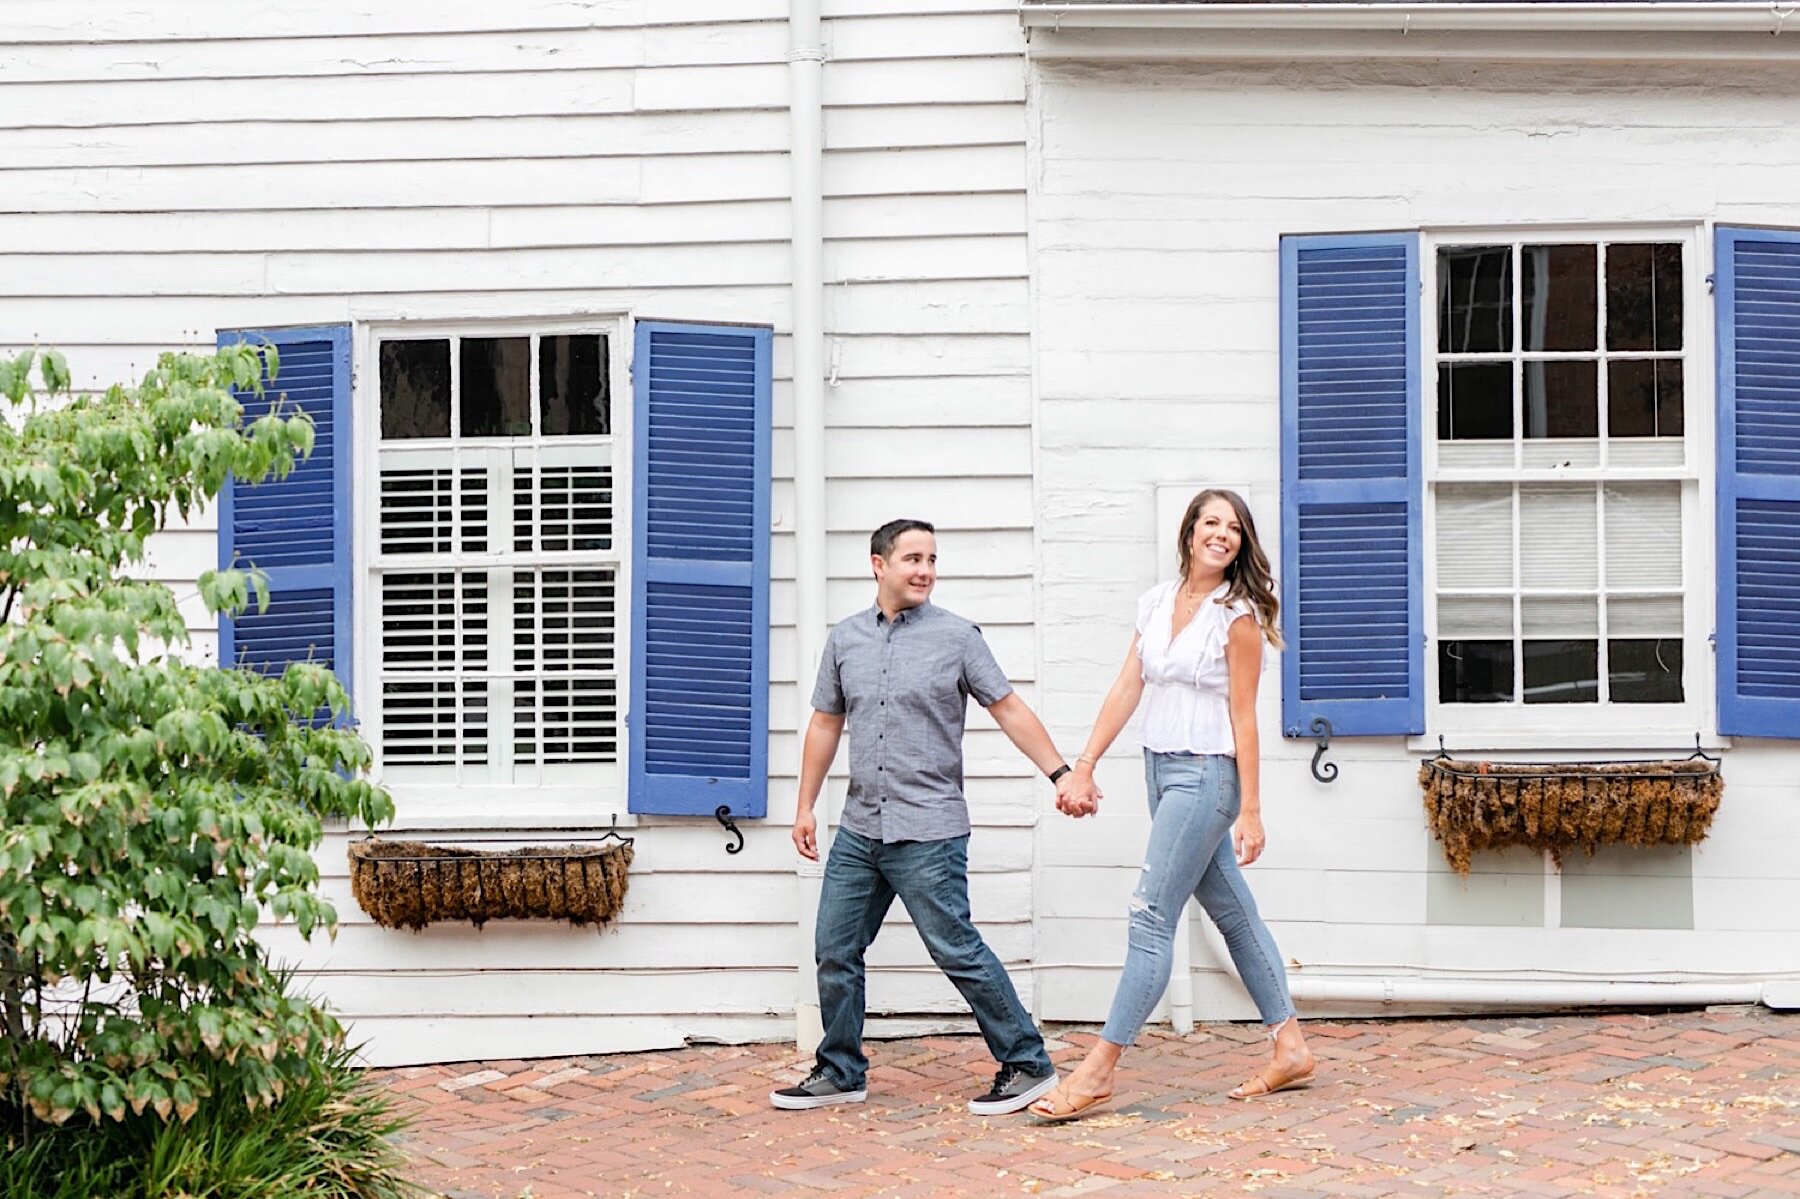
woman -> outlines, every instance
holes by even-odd
[[[1282,959],[1238,869],[1260,856],[1265,840],[1260,808],[1256,697],[1265,640],[1279,648],[1278,611],[1268,564],[1243,499],[1229,490],[1204,490],[1187,507],[1178,536],[1179,578],[1153,588],[1138,600],[1137,626],[1124,665],[1105,698],[1060,809],[1077,818],[1095,812],[1101,797],[1093,781],[1094,768],[1143,699],[1145,711],[1141,732],[1152,826],[1143,869],[1130,904],[1128,955],[1108,1020],[1092,1050],[1056,1090],[1030,1108],[1046,1123],[1079,1118],[1111,1099],[1116,1062],[1144,1024],[1169,982],[1173,934],[1188,894],[1198,898],[1223,935],[1239,974],[1257,1005],[1274,1046],[1270,1065],[1228,1094],[1242,1100],[1308,1084],[1315,1068],[1290,999]]]

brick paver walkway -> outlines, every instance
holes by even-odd
[[[1247,1104],[1226,1101],[1222,1094],[1259,1064],[1263,1042],[1254,1027],[1210,1025],[1185,1038],[1150,1031],[1126,1060],[1116,1107],[1083,1122],[1043,1128],[1024,1115],[986,1119],[966,1113],[965,1099],[984,1089],[993,1069],[977,1037],[941,1037],[873,1044],[869,1102],[796,1114],[769,1109],[765,1092],[798,1079],[808,1064],[788,1045],[755,1045],[531,1062],[506,1061],[383,1071],[380,1076],[418,1120],[405,1140],[423,1182],[453,1199],[560,1199],[571,1196],[770,1195],[834,1197],[1254,1195],[1275,1199],[1321,1196],[1800,1196],[1800,1019],[1753,1008],[1675,1014],[1308,1023],[1321,1074],[1314,1087]],[[1057,1061],[1066,1068],[1090,1044],[1091,1030],[1054,1030]]]

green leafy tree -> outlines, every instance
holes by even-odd
[[[145,1112],[185,1121],[216,1088],[267,1106],[342,1041],[341,1029],[327,1013],[286,991],[253,932],[265,914],[292,922],[304,936],[335,923],[335,911],[316,894],[315,849],[327,815],[380,824],[393,814],[387,796],[360,777],[370,753],[343,719],[349,699],[327,668],[299,662],[277,677],[192,662],[184,620],[169,587],[133,576],[153,532],[212,501],[233,474],[244,481],[284,476],[313,445],[311,421],[275,410],[246,426],[233,391],[259,390],[278,370],[274,348],[239,345],[210,356],[164,355],[137,387],[71,396],[67,366],[55,352],[0,359],[0,388],[11,418],[0,423],[0,1021],[0,1109],[16,1134],[83,1114],[98,1123]],[[241,611],[267,591],[254,572],[221,569],[200,579],[199,593],[213,613]]]

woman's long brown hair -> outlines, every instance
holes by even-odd
[[[1198,493],[1189,504],[1180,525],[1177,548],[1180,578],[1185,581],[1190,567],[1192,535],[1202,509],[1210,499],[1223,498],[1232,506],[1241,530],[1240,550],[1223,573],[1229,588],[1220,603],[1249,600],[1267,642],[1279,650],[1284,644],[1279,629],[1279,604],[1267,557],[1261,546],[1248,506],[1240,495],[1228,489],[1206,489]]]

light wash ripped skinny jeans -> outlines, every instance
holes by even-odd
[[[1166,988],[1170,977],[1173,939],[1180,912],[1189,894],[1198,899],[1223,936],[1237,971],[1267,1026],[1276,1027],[1295,1014],[1280,954],[1237,865],[1230,832],[1241,807],[1236,761],[1232,756],[1146,752],[1146,787],[1153,821],[1143,867],[1130,903],[1128,954],[1102,1038],[1119,1046],[1131,1045]]]

